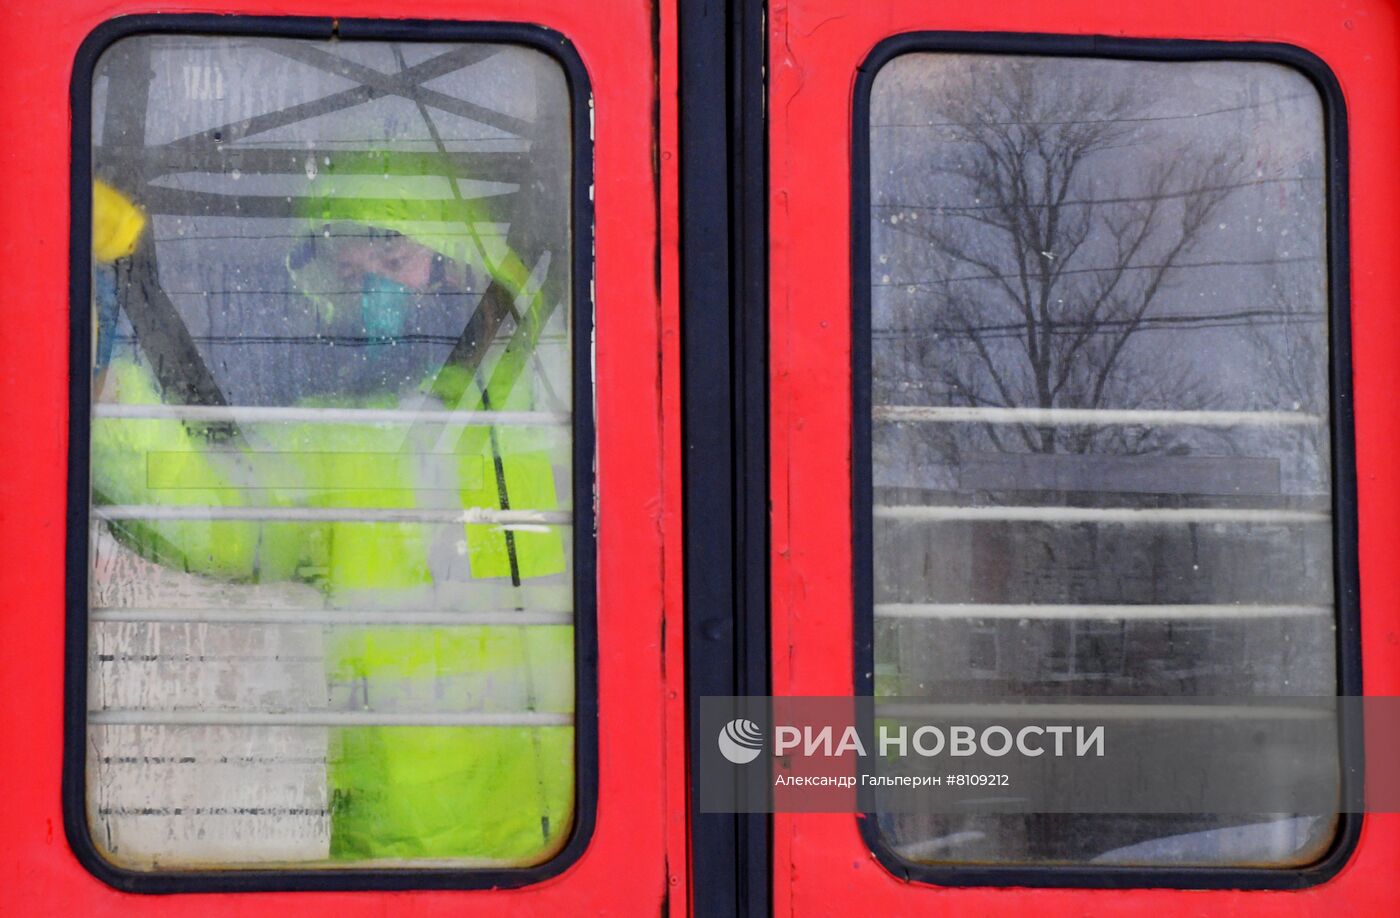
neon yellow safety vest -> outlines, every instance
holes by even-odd
[[[574,809],[573,728],[376,726],[334,729],[327,757],[333,858],[484,859],[522,863],[543,861],[567,840]],[[92,430],[92,484],[94,504],[372,508],[413,507],[417,493],[417,456],[402,451],[403,430],[361,424],[279,423],[258,427],[259,454],[217,443],[177,419],[98,418]],[[146,558],[178,570],[241,583],[304,582],[320,588],[329,606],[393,607],[397,593],[408,597],[432,583],[427,527],[415,523],[124,520],[108,523],[121,543]],[[328,632],[326,670],[332,685],[356,685],[370,703],[386,697],[409,711],[436,704],[445,710],[521,711],[533,678],[557,687],[543,701],[562,713],[573,711],[573,628],[561,625],[527,627],[336,627]],[[498,457],[512,508],[548,510],[558,506],[553,469],[559,443],[530,428],[474,429],[456,441],[456,482],[461,507],[499,508]],[[563,540],[556,530],[514,532],[515,571],[521,579],[561,574],[567,570]],[[101,260],[131,253],[142,226],[120,210],[128,201],[114,192],[95,195],[94,231],[111,237],[94,251]],[[508,577],[512,571],[503,534],[493,525],[465,524],[461,537],[473,579]],[[124,405],[158,404],[161,400],[150,369],[130,355],[118,355],[107,368],[104,393]],[[493,277],[518,293],[528,279],[521,261],[509,250],[493,264]],[[491,408],[529,410],[528,386],[491,394]],[[457,408],[479,408],[484,400],[468,379],[448,380],[461,394]],[[340,209],[335,218],[352,217],[342,202],[327,203]]]

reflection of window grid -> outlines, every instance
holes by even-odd
[[[1070,679],[1093,679],[1124,674],[1126,654],[1126,627],[1123,623],[1071,620],[1057,625],[1053,633],[1047,668],[1050,673]]]
[[[967,632],[967,663],[970,671],[977,674],[996,675],[999,665],[999,628],[994,624],[978,623],[970,626]]]

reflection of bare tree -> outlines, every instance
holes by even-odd
[[[1286,410],[1313,411],[1325,408],[1318,397],[1326,391],[1326,339],[1316,331],[1323,316],[1315,297],[1304,299],[1290,280],[1271,288],[1268,303],[1273,316],[1253,319],[1247,326],[1251,337],[1268,364],[1268,381],[1276,387],[1268,400],[1281,406]]]
[[[877,204],[877,218],[921,244],[917,257],[940,281],[895,319],[911,348],[903,362],[910,374],[936,378],[953,404],[1002,407],[1206,407],[1212,397],[1191,371],[1160,352],[1133,351],[1132,343],[1239,180],[1239,160],[1154,130],[1141,89],[1116,87],[1094,80],[1045,80],[1044,66],[1032,61],[995,60],[969,67],[965,78],[978,91],[941,91],[939,113],[947,132],[934,165],[881,179],[891,198]],[[1174,434],[1159,428],[986,427],[985,436],[1002,451],[1143,453],[1170,450]],[[1115,150],[1131,147],[1132,169],[1115,167]]]
[[[1267,267],[1268,289],[1260,309],[1246,324],[1247,338],[1264,364],[1260,409],[1277,408],[1326,415],[1328,356],[1325,307],[1327,300],[1325,275],[1313,264],[1287,262]],[[1318,494],[1327,488],[1326,442],[1330,431],[1325,424],[1293,427],[1299,447],[1291,453],[1300,467],[1295,470],[1305,490]],[[1294,233],[1293,249],[1308,252],[1325,252],[1321,221],[1301,218],[1296,213],[1289,224]]]

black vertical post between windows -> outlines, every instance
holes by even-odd
[[[766,135],[763,115],[765,42],[762,0],[700,0],[679,5],[682,348],[686,588],[687,701],[693,719],[701,696],[762,695],[768,692],[768,538],[766,336]],[[693,813],[691,827],[693,902],[696,915],[769,914],[769,817],[765,814]],[[715,739],[690,733],[691,755]]]

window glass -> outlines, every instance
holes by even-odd
[[[877,692],[907,697],[1184,696],[1332,695],[1337,683],[1331,513],[1324,132],[1321,99],[1307,77],[1283,65],[1249,62],[1162,62],[917,52],[895,58],[874,79],[870,109],[870,259],[874,627]],[[883,816],[879,828],[896,853],[920,862],[1293,865],[1319,858],[1336,832],[1331,818],[1195,816]]]
[[[526,46],[164,35],[123,38],[101,57],[93,80],[93,333],[86,815],[101,855],[123,868],[521,866],[550,859],[575,823],[572,348],[570,95],[561,66]]]

